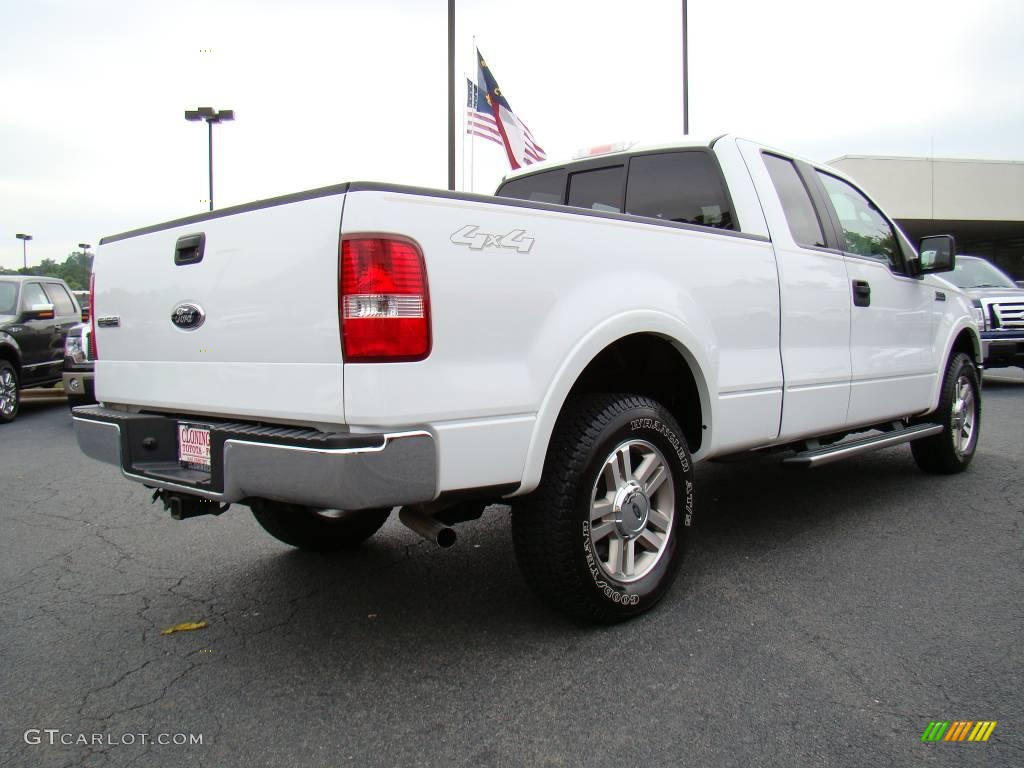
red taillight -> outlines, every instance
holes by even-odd
[[[95,361],[98,357],[96,336],[95,313],[95,279],[94,274],[90,274],[89,291],[89,304],[90,310],[89,314],[90,330],[88,353],[89,359]]]
[[[345,360],[351,362],[417,361],[427,357],[431,347],[429,297],[423,257],[417,246],[407,241],[382,238],[351,237],[342,240],[340,252],[339,314]]]

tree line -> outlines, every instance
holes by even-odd
[[[93,258],[91,253],[76,251],[69,254],[62,264],[52,259],[43,259],[38,265],[14,270],[0,267],[0,275],[30,275],[52,277],[63,279],[72,290],[87,290],[89,286],[89,279],[91,271]]]

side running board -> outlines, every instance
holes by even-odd
[[[938,424],[921,424],[888,431],[880,434],[809,450],[802,451],[783,459],[782,464],[790,466],[813,467],[819,466],[865,453],[937,434],[943,431],[943,426]]]

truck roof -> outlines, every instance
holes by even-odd
[[[698,148],[707,148],[728,134],[718,134],[713,136],[687,136],[680,140],[666,143],[619,143],[595,146],[590,153],[582,153],[567,159],[549,160],[524,167],[506,174],[503,178],[502,183],[511,179],[552,168],[556,168],[601,157],[613,157],[651,151]]]
[[[723,139],[734,141],[741,139],[752,142],[765,150],[786,157],[805,162],[813,167],[827,168],[830,173],[849,182],[854,182],[848,174],[825,163],[765,144],[756,140],[734,134],[726,133],[714,135],[687,136],[679,140],[665,143],[638,143],[615,145],[608,145],[609,151],[596,151],[592,154],[583,154],[573,157],[533,164],[508,173],[502,178],[501,185],[512,179],[550,169],[564,167],[603,157],[611,158],[639,153],[713,147],[717,142]],[[602,148],[595,146],[595,151]]]
[[[59,283],[67,285],[62,278],[48,276],[38,275],[4,274],[0,274],[0,280],[7,281],[15,281],[19,282],[34,281],[47,281]]]

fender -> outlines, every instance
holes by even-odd
[[[611,317],[595,327],[569,350],[546,392],[538,411],[520,487],[514,495],[522,495],[535,489],[539,484],[548,447],[557,418],[574,384],[585,369],[600,352],[620,339],[634,334],[645,333],[662,336],[678,350],[690,367],[696,381],[704,423],[708,432],[704,445],[710,445],[713,421],[711,387],[717,388],[717,381],[707,381],[707,372],[715,370],[703,350],[706,346],[690,328],[678,319],[665,313],[649,310],[636,310]]]
[[[20,370],[22,358],[22,353],[16,339],[7,332],[0,330],[0,358],[11,359]],[[11,354],[5,354],[9,351]]]
[[[947,316],[943,320],[944,325],[951,320],[954,320],[949,331],[945,335],[942,355],[936,362],[938,372],[933,388],[929,413],[938,408],[945,371],[952,352],[953,345],[962,331],[968,330],[973,345],[975,362],[980,368],[982,361],[982,346],[976,326],[971,319],[962,316],[954,319]]]

